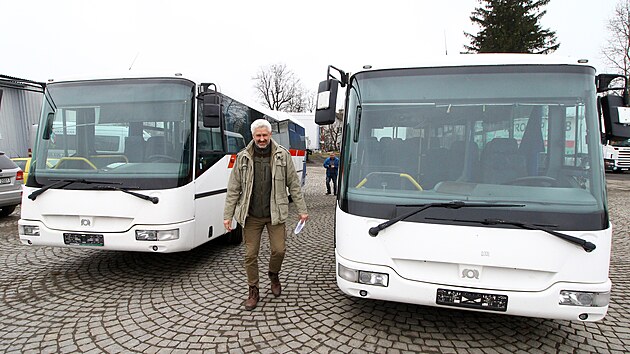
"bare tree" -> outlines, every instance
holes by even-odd
[[[308,99],[312,94],[304,88],[301,82],[289,68],[284,64],[277,63],[266,67],[260,67],[256,76],[252,78],[255,82],[254,86],[259,97],[266,106],[273,110],[291,112],[301,112],[312,111],[313,107],[312,98]]]
[[[321,126],[320,129],[320,138],[323,142],[321,148],[326,151],[339,151],[341,142],[342,134],[343,120],[344,110],[340,109],[336,114],[336,118],[334,123],[329,125]]]
[[[603,48],[602,52],[609,65],[620,74],[628,76],[630,69],[630,0],[620,0],[616,6],[613,14],[608,23],[607,28],[610,34],[610,37],[607,43]]]

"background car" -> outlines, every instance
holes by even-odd
[[[24,177],[23,179],[24,183],[26,183],[30,169],[31,158],[29,157],[21,158],[23,157],[19,157],[17,158],[11,158],[11,159],[23,172]],[[57,163],[59,159],[48,158],[47,163],[48,168],[53,168],[56,163]]]
[[[24,179],[23,171],[10,159],[6,156],[4,152],[0,151],[0,216],[9,216],[21,202],[22,190]]]
[[[30,169],[30,164],[31,158],[11,158],[11,159],[23,172],[23,179],[25,183],[27,181],[28,173]]]

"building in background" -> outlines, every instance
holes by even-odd
[[[4,151],[9,157],[27,157],[32,147],[30,141],[30,133],[33,125],[37,124],[40,115],[44,83],[37,82],[13,77],[0,74],[0,151]]]

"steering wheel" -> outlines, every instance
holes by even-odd
[[[558,187],[560,184],[558,180],[552,177],[546,176],[525,176],[527,177],[522,177],[511,180],[502,184],[509,185],[531,186],[550,187]]]
[[[411,176],[409,174],[396,172],[371,172],[358,184],[357,184],[356,188],[360,188],[367,183],[369,178],[374,175],[381,175],[393,177],[397,177],[408,180],[410,182],[419,190],[422,191],[423,189],[419,183]]]
[[[173,157],[166,155],[152,155],[147,157],[147,161],[150,162],[159,162],[163,161],[170,162],[179,162],[179,160]]]

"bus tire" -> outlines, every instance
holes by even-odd
[[[235,228],[230,232],[226,233],[223,237],[223,240],[225,244],[232,245],[237,245],[241,243],[243,239],[243,236],[242,229],[241,225],[237,224]]]

